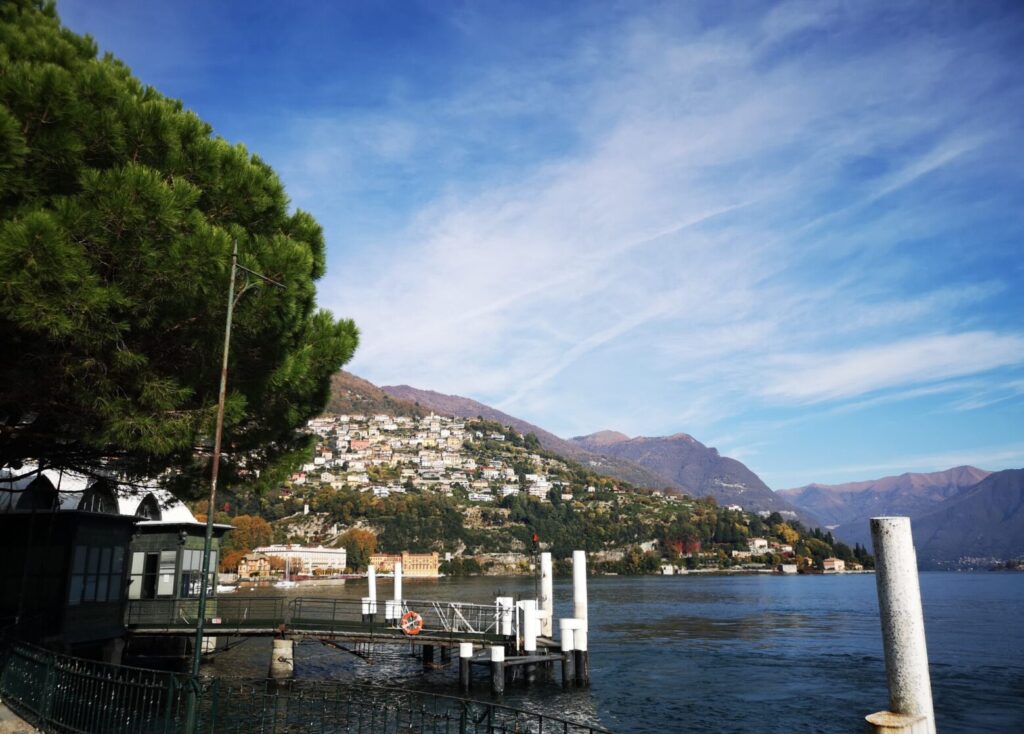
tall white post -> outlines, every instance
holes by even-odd
[[[537,600],[523,600],[518,603],[522,609],[523,627],[523,645],[524,655],[529,656],[536,655],[539,626]],[[526,683],[530,684],[536,681],[536,663],[526,663],[524,670]]]
[[[368,595],[362,599],[362,621],[365,623],[372,623],[376,610],[376,577],[374,565],[368,565],[367,573],[368,583]]]
[[[394,584],[393,599],[385,601],[385,619],[390,620],[396,620],[402,617],[402,569],[401,562],[395,562],[393,572]]]
[[[562,681],[564,686],[570,686],[574,684],[576,679],[575,668],[574,639],[574,630],[577,626],[579,621],[572,618],[562,618],[560,621],[560,638],[562,657]]]
[[[573,552],[573,586],[574,618],[587,621],[587,591],[586,568],[586,553],[580,549]]]
[[[496,598],[499,633],[507,638],[513,635],[513,619],[515,608],[514,598],[502,596]]]
[[[540,565],[541,583],[539,603],[542,613],[540,634],[548,638],[553,638],[553,582],[552,559],[550,552],[543,552],[540,556]]]
[[[588,622],[588,608],[586,570],[586,553],[581,550],[575,550],[573,554],[573,581],[574,603],[574,618],[578,619],[581,626],[574,631],[575,674],[577,682],[584,685],[589,683]]]
[[[910,519],[906,517],[877,517],[870,520],[872,539],[876,562],[876,580],[890,699],[890,711],[870,715],[866,718],[874,731],[935,734],[935,724],[916,556],[912,538]]]
[[[537,606],[537,600],[524,600],[520,602],[523,612],[523,648],[526,654],[536,653],[537,647],[538,623]]]

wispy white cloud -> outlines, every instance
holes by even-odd
[[[210,4],[190,15],[137,3],[118,11],[72,0],[60,6],[86,30],[97,28],[152,81],[176,94],[208,85],[202,103],[280,171],[295,204],[312,211],[326,228],[331,262],[319,294],[322,304],[359,322],[364,339],[351,369],[379,383],[405,382],[482,399],[567,435],[607,427],[644,435],[679,431],[722,436],[721,449],[785,467],[780,435],[794,446],[825,424],[856,427],[885,410],[890,427],[918,408],[948,425],[947,436],[985,435],[998,447],[995,413],[1019,415],[1024,334],[1019,317],[1023,229],[1013,218],[1024,190],[1024,82],[1015,27],[996,10],[910,4],[780,2],[760,10],[745,3],[581,4],[537,12],[502,3],[419,8],[440,24],[433,32],[390,40],[394,47],[431,60],[428,74],[383,59],[365,87],[347,65],[360,60],[310,47],[358,18],[328,5],[287,14],[286,44],[256,55],[239,47],[226,59],[214,28],[235,27],[236,17]],[[270,96],[232,100],[224,74],[241,74],[255,64],[255,78],[281,67],[281,77],[242,80]],[[911,458],[951,458],[894,444],[877,464],[899,469]],[[460,44],[456,55],[428,45],[439,36]],[[306,55],[340,67],[303,69]],[[160,38],[148,38],[139,28],[162,28]]]
[[[929,32],[889,39],[869,34],[870,11],[784,3],[764,16],[713,28],[641,13],[612,30],[589,29],[543,63],[480,70],[448,98],[408,103],[340,127],[339,141],[360,129],[367,142],[363,161],[340,149],[337,170],[357,179],[371,161],[401,182],[406,175],[422,178],[431,160],[440,167],[421,206],[348,257],[342,274],[322,291],[322,300],[359,322],[365,338],[352,368],[381,383],[407,382],[481,398],[567,434],[612,426],[634,433],[713,427],[755,406],[827,405],[815,411],[856,412],[925,396],[964,398],[967,377],[984,381],[992,369],[1020,366],[1024,334],[1012,324],[989,326],[979,315],[1009,288],[1000,272],[952,279],[918,277],[935,264],[907,245],[931,237],[950,253],[946,230],[982,210],[928,206],[945,177],[978,177],[1007,169],[1005,98],[987,98],[965,79],[1006,74],[985,48],[991,25],[972,29],[954,45]],[[516,159],[509,120],[549,119],[562,143],[538,156],[534,126],[519,140],[525,156]],[[490,136],[501,160],[467,178],[457,176],[459,163],[478,160]],[[323,155],[315,155],[295,168],[332,175]],[[570,388],[589,392],[589,405],[564,409]],[[857,45],[846,37],[856,25],[872,41]],[[485,34],[486,19],[477,16],[464,32]],[[837,54],[824,44],[826,34],[847,51]],[[629,400],[601,394],[606,389],[628,391]],[[736,446],[754,445],[737,430]]]
[[[998,404],[1021,399],[1024,395],[1024,380],[1011,380],[1003,382],[998,382],[993,384],[980,386],[969,394],[957,400],[950,406],[952,410],[960,412],[981,410]]]
[[[774,373],[762,391],[767,397],[800,402],[813,402],[851,397],[889,388],[955,378],[1024,363],[1024,337],[983,332],[966,332],[958,334],[916,337],[892,343],[837,352],[785,356],[777,358]]]

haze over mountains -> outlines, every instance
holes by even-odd
[[[966,565],[985,565],[975,559],[1008,559],[1024,556],[1024,470],[1010,470],[994,473],[974,467],[962,466],[934,473],[910,473],[873,480],[835,485],[814,484],[778,492],[792,502],[821,518],[839,538],[849,543],[859,542],[870,547],[869,518],[882,515],[905,515],[911,517],[919,564],[923,567]]]
[[[330,412],[385,413],[420,416],[427,411],[464,418],[481,417],[508,425],[524,435],[534,433],[544,449],[587,466],[594,471],[644,488],[676,490],[694,496],[712,496],[722,505],[737,504],[747,510],[795,513],[807,526],[830,526],[837,537],[850,544],[859,543],[870,547],[869,518],[881,515],[906,515],[912,518],[919,561],[923,567],[955,565],[966,557],[1006,559],[1024,556],[1024,469],[994,473],[968,465],[931,473],[913,473],[836,485],[815,484],[774,492],[742,462],[726,457],[684,432],[665,437],[634,437],[608,430],[566,440],[530,423],[468,398],[403,385],[378,387],[344,371],[333,380]]]
[[[942,503],[930,512],[912,519],[914,536],[920,564],[924,566],[948,564],[962,558],[999,559],[1024,558],[1024,468],[993,473],[961,494]]]
[[[907,473],[870,480],[832,485],[812,484],[797,488],[780,490],[779,493],[792,503],[811,512],[837,534],[850,542],[870,543],[869,518],[883,515],[906,515],[912,518],[931,511],[940,503],[963,492],[988,476],[990,472],[970,466],[962,466],[943,471],[928,473]]]

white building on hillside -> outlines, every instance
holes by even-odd
[[[329,569],[340,571],[347,566],[347,554],[345,548],[329,548],[321,546],[312,547],[290,544],[278,544],[255,548],[253,552],[290,560],[292,572],[312,573]]]

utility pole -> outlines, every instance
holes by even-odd
[[[238,248],[236,239],[233,244],[224,342],[212,462],[210,490],[207,509],[200,590],[191,672],[193,691],[189,699],[188,722],[190,731],[195,731],[199,688],[198,681],[202,650],[210,573],[210,562],[216,498],[222,443],[231,332],[234,307],[244,292],[257,283],[247,282],[235,295],[236,273],[241,270],[267,284],[283,289],[284,285],[238,264]]]

